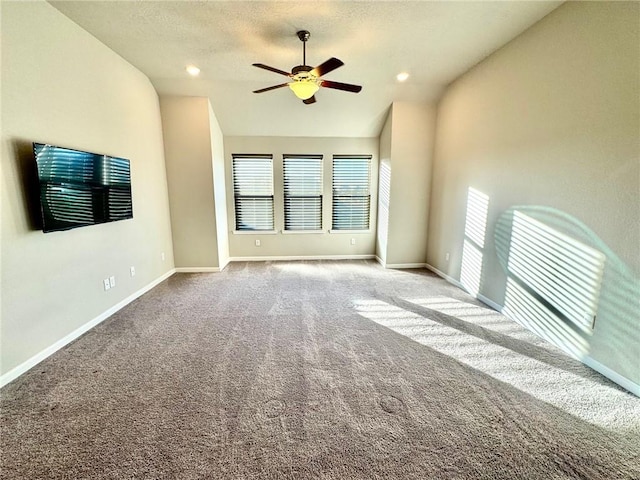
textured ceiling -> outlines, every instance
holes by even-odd
[[[51,4],[147,75],[160,95],[173,94],[209,97],[224,134],[233,135],[373,137],[378,135],[387,110],[393,101],[431,102],[437,100],[447,84],[550,12],[563,2],[517,1],[484,2],[362,1],[317,2],[307,1],[245,1],[50,1]],[[363,91],[357,94],[322,88],[316,95],[317,104],[304,105],[287,87],[256,95],[252,90],[286,82],[286,77],[250,66],[257,61],[287,71],[302,62],[302,45],[295,33],[302,29],[310,30],[312,36],[307,44],[307,63],[314,66],[333,56],[345,62],[344,66],[326,75],[325,79],[362,85]],[[187,63],[201,67],[199,78],[189,77],[185,71]],[[412,76],[404,83],[397,83],[395,75],[405,70]]]

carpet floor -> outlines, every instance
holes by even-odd
[[[369,261],[232,263],[220,274],[176,274],[1,390],[1,479],[149,478],[156,479],[640,479],[640,400],[426,270],[388,271]]]

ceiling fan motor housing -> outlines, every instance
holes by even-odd
[[[308,72],[312,70],[313,68],[309,66],[305,65],[299,65],[292,68],[292,75],[295,75],[301,72]]]

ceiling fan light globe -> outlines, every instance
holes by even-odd
[[[299,99],[304,100],[311,98],[319,89],[319,87],[316,82],[310,81],[294,81],[289,84],[290,88]]]

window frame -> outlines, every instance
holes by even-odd
[[[247,234],[262,234],[275,233],[275,220],[274,181],[274,166],[272,154],[232,154],[232,180],[234,204],[234,233]],[[237,180],[239,177],[238,169],[239,162],[245,160],[263,160],[268,161],[269,166],[268,170],[270,183],[269,188],[270,194],[258,193],[239,193],[239,189],[243,186],[238,184]],[[271,220],[269,228],[251,228],[242,226],[242,209],[239,207],[243,200],[266,200],[270,205],[270,213],[266,218]],[[247,224],[247,218],[243,222]]]
[[[354,154],[352,155],[333,155],[332,168],[332,216],[330,233],[366,233],[371,232],[371,205],[372,195],[371,191],[372,175],[372,155],[360,154]],[[354,195],[336,194],[336,164],[346,160],[361,160],[366,161],[367,165],[366,184],[367,195]],[[336,228],[336,220],[339,220],[336,214],[337,206],[339,198],[348,199],[366,199],[366,208],[362,209],[366,211],[366,227],[360,228]],[[351,187],[357,190],[357,185]]]
[[[283,216],[284,224],[282,234],[303,233],[323,233],[323,227],[324,171],[323,154],[284,154],[282,166],[283,192]],[[316,182],[319,184],[315,194],[291,194],[288,190],[291,179],[287,176],[288,163],[297,161],[313,160],[318,161],[316,172],[310,172],[310,184]],[[311,228],[291,228],[290,225],[295,222],[289,218],[291,211],[291,203],[288,202],[289,199],[316,199],[316,203],[318,210],[314,216],[316,224]],[[298,185],[295,189],[305,190],[305,185]]]

